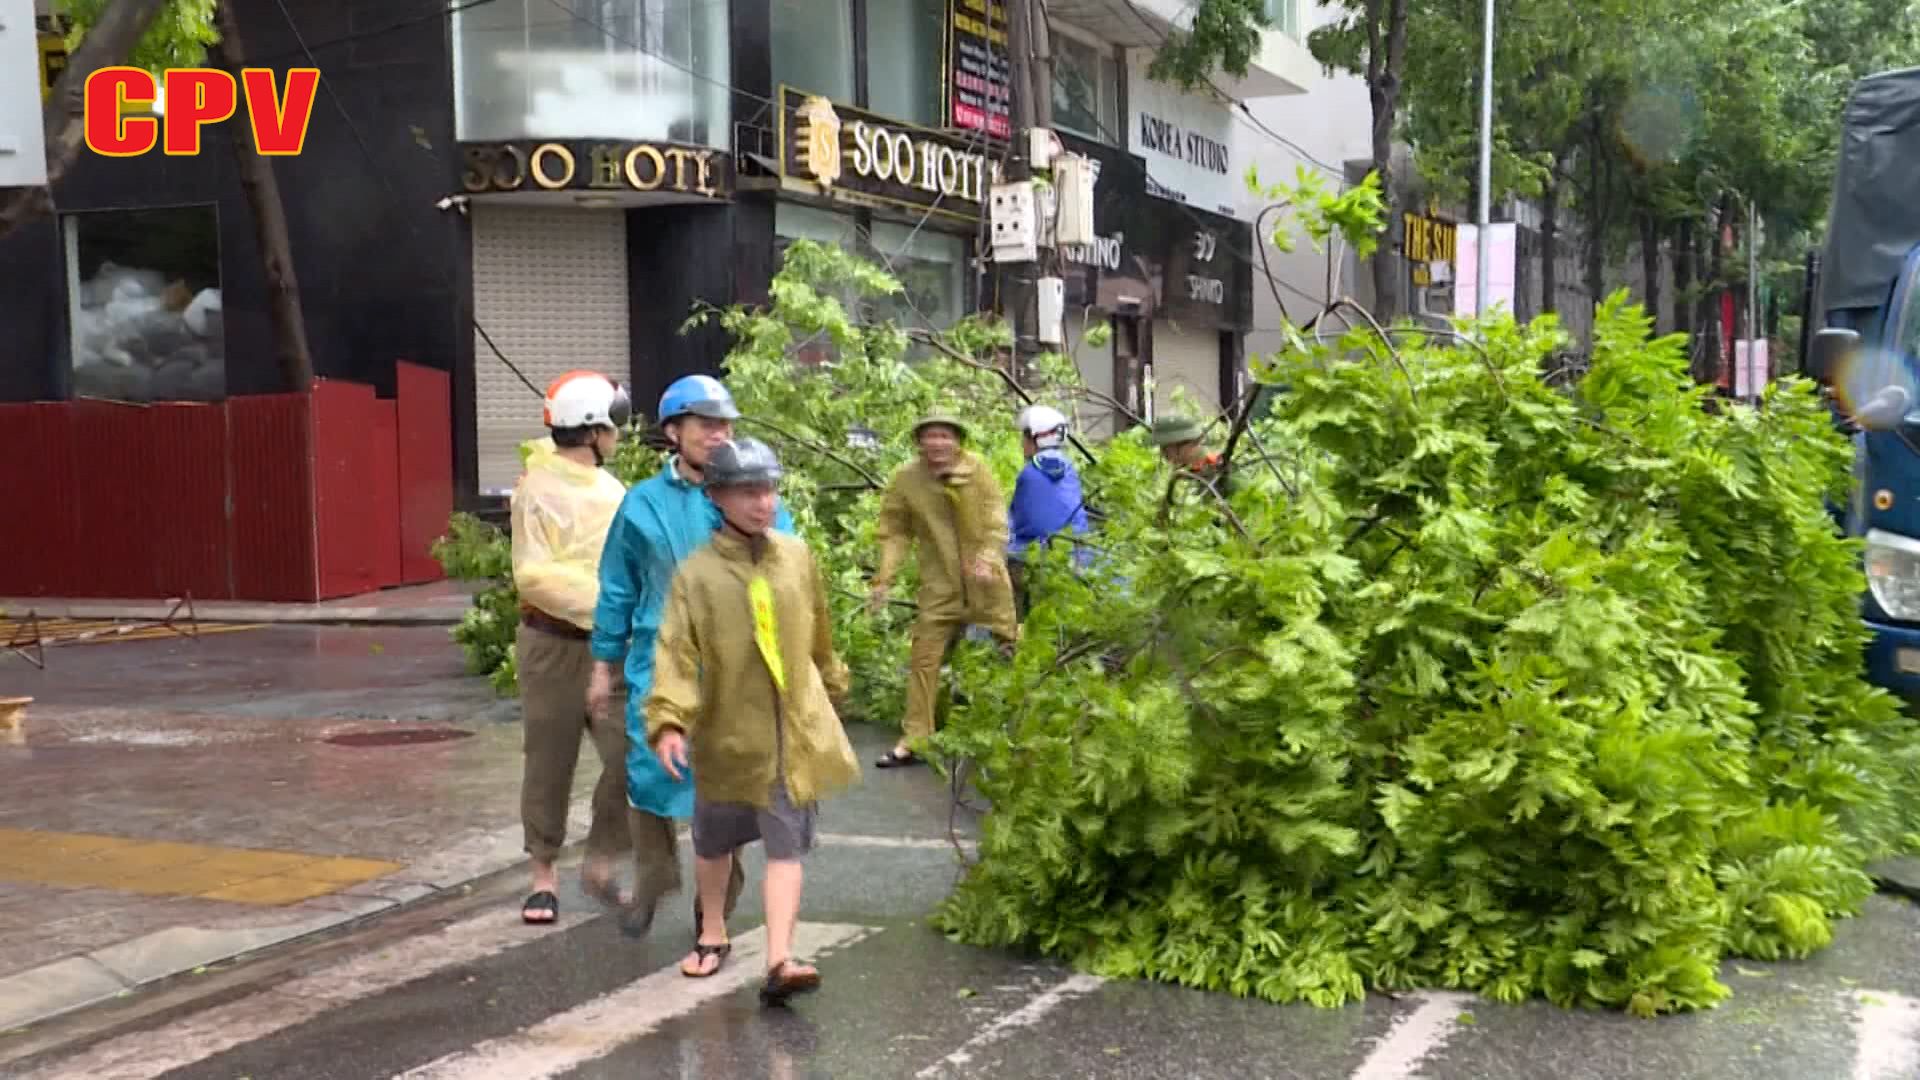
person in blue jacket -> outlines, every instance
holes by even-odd
[[[653,681],[656,639],[673,575],[682,561],[709,542],[722,519],[703,489],[704,473],[713,453],[732,439],[734,423],[741,416],[728,390],[715,378],[698,375],[681,378],[668,387],[660,402],[658,421],[673,449],[662,472],[628,490],[608,532],[601,559],[591,650],[595,662],[588,689],[588,708],[594,716],[610,715],[623,665],[626,727],[629,740],[626,759],[629,824],[638,872],[633,902],[622,928],[636,937],[650,928],[660,898],[682,887],[674,821],[692,817],[695,781],[690,769],[678,780],[667,774],[648,744],[645,719],[639,712]],[[745,878],[736,857],[725,907],[731,914]],[[773,527],[789,534],[795,531],[790,513],[781,505]],[[696,936],[701,916],[697,895],[694,910]]]
[[[1060,411],[1044,405],[1031,405],[1018,417],[1027,463],[1017,477],[1009,513],[1009,566],[1014,570],[1016,610],[1023,619],[1027,608],[1026,558],[1029,548],[1067,530],[1079,535],[1088,532],[1088,519],[1079,474],[1063,450],[1069,421]],[[1084,547],[1075,547],[1074,564],[1085,570],[1093,554]]]

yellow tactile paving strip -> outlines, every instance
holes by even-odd
[[[39,639],[47,645],[88,644],[186,637],[196,634],[224,633],[258,629],[267,624],[198,623],[190,625],[182,621],[172,628],[165,626],[146,626],[123,620],[55,618],[41,617],[38,621]],[[30,645],[34,628],[32,620],[16,617],[0,617],[0,645],[15,642]]]
[[[158,896],[178,896],[268,906],[285,905],[344,890],[352,885],[398,871],[402,864],[385,861],[169,842],[142,841],[99,835],[26,830],[0,829],[0,882],[74,888],[96,888]]]

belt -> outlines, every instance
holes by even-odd
[[[573,640],[589,640],[592,633],[566,621],[552,616],[538,609],[523,605],[521,609],[521,622],[532,628],[556,636]]]

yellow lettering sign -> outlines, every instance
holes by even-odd
[[[571,183],[576,171],[576,163],[571,151],[561,144],[547,143],[535,148],[530,158],[530,171],[536,184],[546,190],[561,190]],[[557,179],[544,163],[553,158],[558,158],[565,171]]]

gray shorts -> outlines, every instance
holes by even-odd
[[[763,841],[768,860],[785,861],[797,860],[814,848],[817,809],[812,806],[801,808],[793,804],[782,778],[776,777],[770,795],[771,806],[763,808],[744,803],[712,803],[696,799],[692,823],[692,840],[696,856],[706,859],[722,858],[753,841]]]

